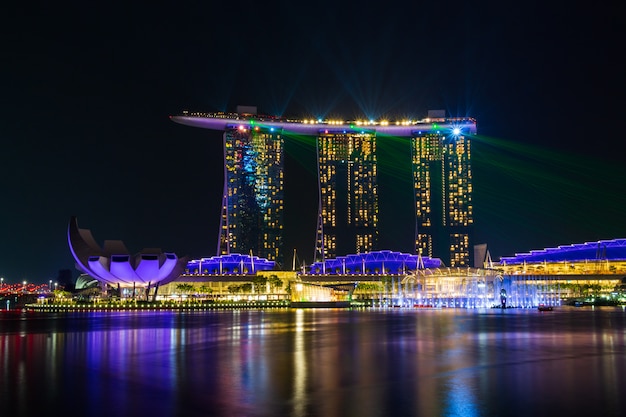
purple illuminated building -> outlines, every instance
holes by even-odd
[[[75,260],[77,269],[102,283],[120,287],[137,287],[148,290],[170,282],[179,277],[186,267],[188,258],[178,258],[175,253],[164,252],[156,248],[147,248],[134,255],[130,253],[123,242],[118,240],[105,240],[102,248],[97,244],[90,230],[78,228],[77,217],[71,217],[68,227],[67,237],[70,250]]]

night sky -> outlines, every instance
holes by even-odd
[[[70,216],[77,215],[79,226],[91,230],[97,242],[120,238],[132,253],[150,246],[196,258],[215,255],[223,180],[221,134],[173,123],[168,116],[184,111],[234,111],[237,104],[258,106],[259,113],[299,117],[425,117],[429,109],[445,109],[450,116],[476,117],[479,133],[473,141],[475,243],[486,243],[494,260],[526,251],[567,244],[626,237],[626,172],[623,125],[626,119],[623,16],[617,2],[599,7],[569,2],[502,2],[474,7],[458,2],[386,2],[375,8],[361,2],[349,7],[336,2],[317,2],[305,7],[293,2],[181,2],[51,3],[11,2],[0,15],[1,50],[0,137],[1,142],[0,275],[8,282],[47,282],[65,268],[78,275],[67,244],[66,231]],[[314,250],[316,201],[314,153],[308,143],[287,144],[285,204],[288,259],[295,247],[300,262],[311,263]],[[386,249],[410,251],[413,228],[411,208],[397,202],[412,201],[401,158],[405,151],[400,143],[381,143],[381,209],[397,210],[397,221],[381,216],[381,239]]]

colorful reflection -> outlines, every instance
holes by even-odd
[[[0,314],[0,395],[4,415],[35,415],[61,409],[64,414],[98,416],[174,415],[197,416],[308,416],[455,415],[472,416],[495,415],[624,415],[626,400],[621,394],[626,387],[626,312],[620,308],[562,308],[547,314],[528,309],[450,310],[406,310],[294,309],[193,312],[145,312],[42,314],[13,312]]]

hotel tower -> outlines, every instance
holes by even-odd
[[[284,141],[280,130],[254,123],[252,119],[244,125],[233,120],[223,126],[224,180],[217,255],[225,255],[233,253],[250,254],[283,264],[283,205]],[[243,117],[256,113],[256,109],[239,107]]]
[[[260,257],[280,261],[282,256],[283,202],[283,139],[279,133],[258,126],[229,128],[224,132],[224,187],[220,228],[220,254],[229,254],[233,251],[239,253],[251,252]]]
[[[470,138],[476,133],[476,121],[471,118],[446,118],[443,111],[430,111],[428,118],[418,121],[362,121],[294,120],[258,115],[255,107],[239,106],[236,113],[184,113],[170,118],[177,123],[224,132],[224,188],[218,254],[252,252],[256,255],[283,263],[283,186],[284,140],[291,135],[308,135],[316,138],[318,185],[318,216],[315,241],[315,262],[350,254],[366,253],[379,250],[379,211],[377,142],[391,137],[405,140],[407,145],[406,157],[411,158],[412,180],[414,195],[415,224],[414,231],[415,253],[440,258],[448,266],[470,266],[471,230],[473,222]]]
[[[366,253],[378,249],[378,202],[377,179],[376,138],[374,133],[359,129],[348,128],[324,129],[318,133],[316,143],[317,151],[319,204],[316,242],[315,261],[333,258],[340,255]]]
[[[473,222],[471,155],[471,142],[468,133],[455,124],[459,120],[448,120],[442,111],[430,111],[428,119],[432,129],[414,131],[410,138],[416,220],[415,245],[416,253],[432,257],[441,257],[450,266],[470,266],[470,239]]]

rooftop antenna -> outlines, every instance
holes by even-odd
[[[487,250],[486,255],[485,262],[485,266],[492,270],[493,267],[493,262],[491,257],[490,254],[489,250]]]
[[[423,259],[421,255],[421,252],[418,253],[417,264],[417,269],[425,269]]]

